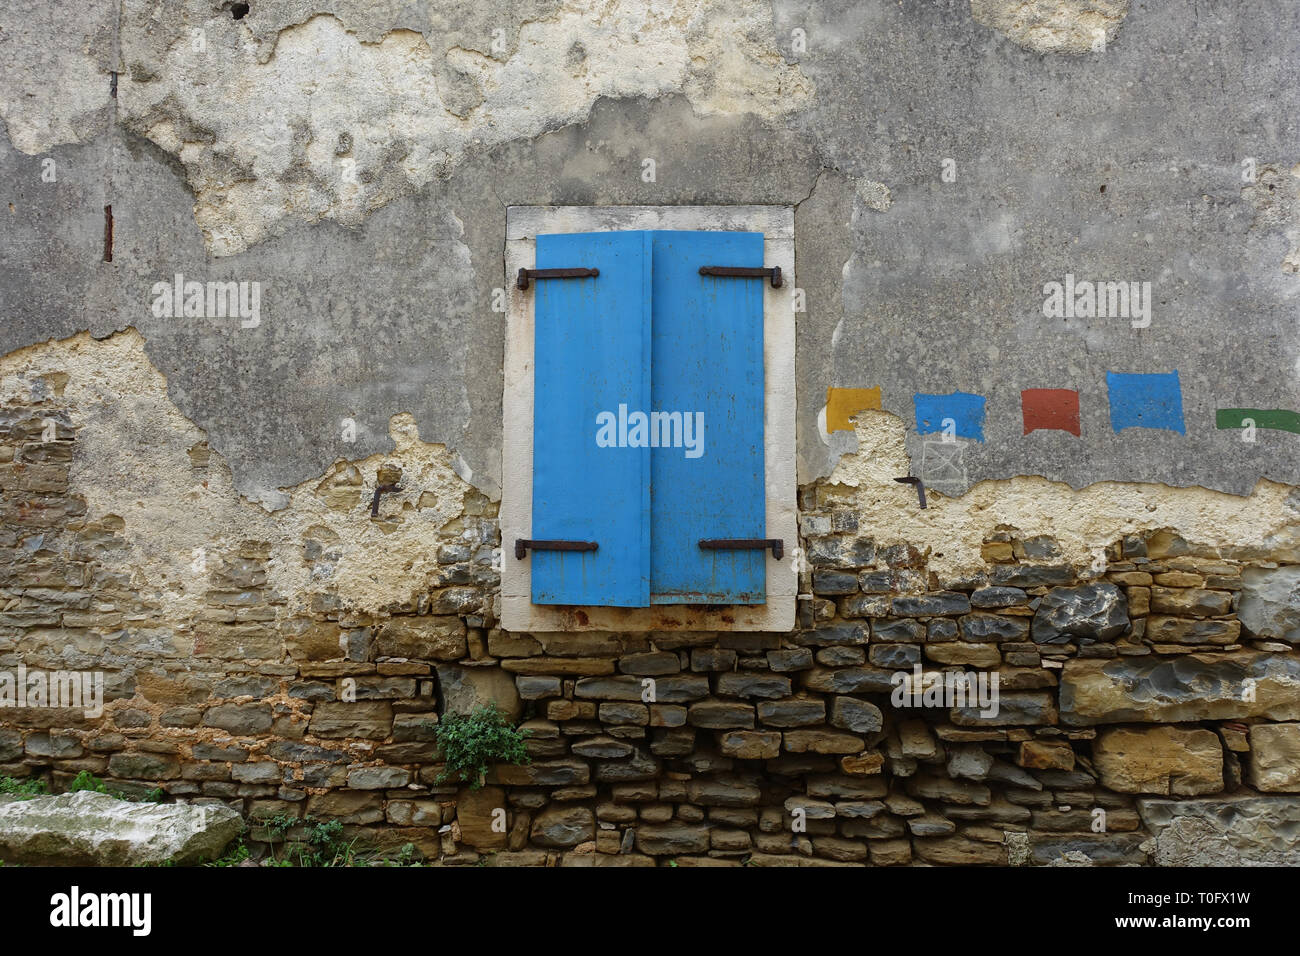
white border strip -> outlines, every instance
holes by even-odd
[[[502,544],[502,581],[499,617],[505,630],[526,632],[688,630],[715,631],[789,631],[794,629],[798,578],[792,561],[797,540],[797,483],[795,467],[795,319],[792,307],[794,276],[794,208],[781,206],[675,206],[667,207],[511,207],[507,208],[505,263],[509,299],[506,316],[503,410],[503,486],[500,513]],[[646,229],[763,232],[765,266],[780,266],[785,282],[779,290],[764,281],[764,308],[766,537],[784,539],[786,554],[780,561],[766,553],[766,605],[731,605],[710,612],[693,606],[656,605],[649,608],[563,607],[531,604],[530,560],[514,558],[514,539],[531,537],[534,340],[533,290],[521,291],[513,283],[519,267],[534,268],[536,234]]]

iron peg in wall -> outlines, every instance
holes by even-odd
[[[920,506],[923,510],[927,508],[927,502],[924,485],[921,479],[910,476],[905,477],[897,477],[892,480],[900,483],[913,484],[916,488],[918,493]]]
[[[699,268],[699,274],[706,276],[756,278],[770,277],[772,288],[780,288],[783,284],[783,279],[780,267],[763,268],[745,267],[703,266]]]
[[[371,517],[378,517],[380,512],[378,512],[381,494],[399,492],[403,489],[398,484],[378,484],[375,489],[372,500],[371,511]]]

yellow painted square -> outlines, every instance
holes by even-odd
[[[868,388],[853,388],[827,387],[826,419],[827,433],[839,431],[854,431],[850,416],[864,410],[880,410],[882,406],[882,393],[880,386]]]

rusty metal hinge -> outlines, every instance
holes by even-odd
[[[523,559],[528,549],[538,550],[569,551],[583,552],[596,551],[598,547],[597,542],[576,541],[568,540],[548,540],[516,539],[514,550],[516,559]]]
[[[533,269],[519,268],[516,284],[519,289],[524,290],[528,288],[530,279],[555,279],[599,277],[599,268],[573,268]]]
[[[784,553],[783,539],[703,539],[698,542],[701,549],[712,550],[765,550],[770,548],[773,555],[778,560],[782,558]]]
[[[762,268],[711,266],[701,266],[698,273],[707,276],[757,278],[771,277],[772,288],[780,288],[783,283],[782,273],[780,267]]]

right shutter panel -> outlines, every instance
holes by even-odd
[[[765,279],[700,276],[700,266],[763,267],[764,250],[762,233],[663,231],[654,233],[653,399],[655,411],[703,417],[703,443],[692,458],[684,447],[655,448],[652,452],[652,604],[765,604],[767,553],[757,550],[701,550],[700,539],[766,539],[763,328]]]

